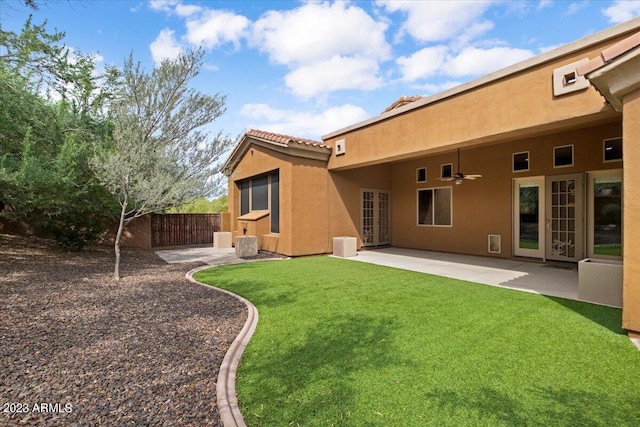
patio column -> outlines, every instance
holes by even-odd
[[[624,260],[623,273],[623,304],[622,327],[630,331],[630,335],[634,334],[640,337],[640,170],[635,166],[640,165],[640,88],[624,96],[623,101],[623,159],[624,163],[623,182],[623,219],[624,229],[623,240],[624,244],[623,251]]]
[[[599,56],[578,67],[577,72],[586,77],[613,107],[623,115],[623,302],[622,327],[628,331],[631,337],[640,337],[640,172],[637,167],[640,163],[640,33],[635,33],[601,52]]]

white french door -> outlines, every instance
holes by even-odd
[[[514,179],[513,186],[513,249],[514,255],[543,259],[545,255],[545,179],[543,175],[538,177],[519,178]]]
[[[567,174],[569,175],[549,176],[546,180],[546,191],[547,195],[546,214],[546,258],[552,260],[576,262],[583,258],[584,246],[584,178],[583,174]]]
[[[361,234],[362,246],[374,246],[391,244],[390,225],[390,193],[388,190],[366,189],[361,189]]]
[[[513,180],[513,255],[560,261],[576,262],[584,257],[584,174],[568,174],[566,175],[518,178]]]

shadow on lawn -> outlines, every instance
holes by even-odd
[[[349,424],[349,415],[357,409],[356,392],[363,384],[355,383],[352,374],[358,371],[370,371],[372,378],[377,378],[376,371],[400,364],[410,364],[395,349],[393,337],[398,326],[392,317],[384,318],[350,314],[325,319],[309,329],[303,339],[289,348],[280,350],[276,348],[252,366],[245,374],[251,377],[251,383],[258,385],[247,394],[255,404],[250,403],[242,410],[248,424],[273,425]],[[239,395],[242,401],[242,389]],[[386,403],[380,401],[381,407]]]
[[[478,420],[478,424],[484,425],[519,426],[579,426],[583,427],[596,426],[640,426],[640,415],[637,411],[640,400],[640,396],[630,392],[627,397],[621,400],[603,393],[595,393],[581,390],[562,388],[555,389],[543,388],[523,391],[529,395],[524,397],[520,395],[516,397],[502,391],[487,387],[462,391],[436,390],[426,396],[441,409],[453,415],[460,415],[461,419],[472,420],[474,415]]]
[[[618,308],[604,306],[578,301],[561,298],[551,297],[546,297],[550,300],[569,309],[574,312],[605,328],[618,335],[624,335],[625,332],[622,328],[622,310]]]

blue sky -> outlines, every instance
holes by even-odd
[[[0,1],[0,23],[3,29],[18,31],[31,12],[37,25],[48,20],[48,28],[64,31],[66,46],[87,53],[94,53],[99,64],[121,65],[130,53],[149,70],[161,59],[200,45],[207,49],[206,66],[193,84],[202,92],[227,94],[227,112],[212,127],[234,137],[251,128],[320,140],[322,135],[376,115],[402,95],[431,95],[623,22],[640,15],[640,1],[432,1],[192,1],[188,0],[116,1],[80,1],[48,0],[34,13],[15,0]]]

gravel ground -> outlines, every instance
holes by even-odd
[[[80,253],[69,253],[53,248],[47,240],[0,235],[0,400],[1,408],[0,425],[58,425],[65,426],[110,425],[180,426],[195,425],[220,426],[215,389],[218,370],[226,351],[246,320],[246,307],[231,296],[186,281],[183,274],[200,264],[166,264],[151,251],[123,250],[121,272],[123,277],[118,283],[112,279],[113,257],[111,247],[92,247]]]

